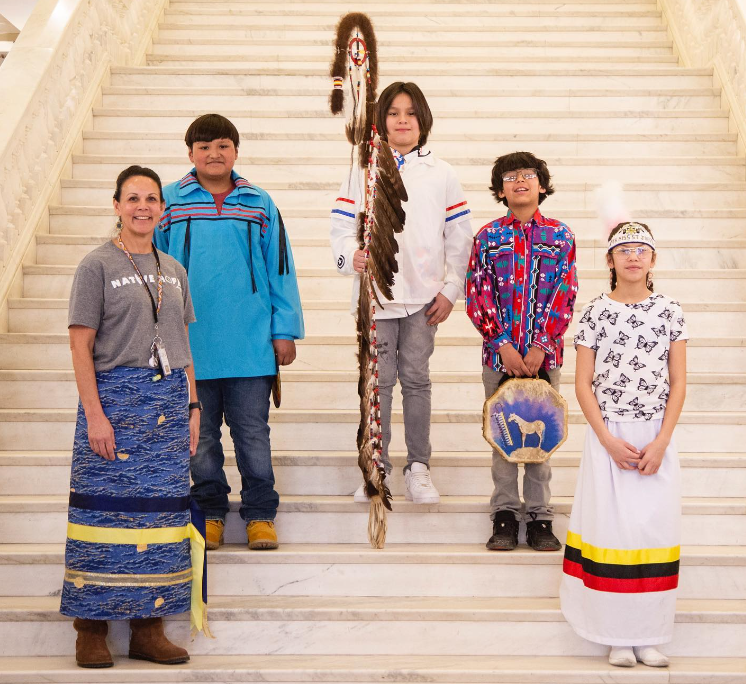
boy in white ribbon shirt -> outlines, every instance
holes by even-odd
[[[432,114],[422,91],[413,83],[395,82],[380,94],[377,106],[377,128],[393,150],[409,200],[402,205],[406,213],[404,232],[396,236],[399,247],[392,302],[382,298],[383,307],[376,312],[382,435],[382,460],[388,477],[392,469],[388,451],[391,438],[391,410],[393,389],[398,376],[402,390],[407,463],[404,469],[406,498],[418,504],[439,503],[440,495],[431,480],[429,468],[430,454],[431,384],[429,374],[429,359],[433,352],[436,327],[448,318],[462,290],[473,238],[469,219],[470,213],[460,184],[451,166],[436,157],[424,147],[432,126]],[[355,168],[343,184],[331,215],[331,241],[338,272],[343,275],[358,274],[364,269],[365,257],[357,242],[357,215],[362,207],[361,170]],[[362,484],[355,493],[355,502],[368,502]],[[359,279],[357,275],[353,295],[353,309],[358,299]]]

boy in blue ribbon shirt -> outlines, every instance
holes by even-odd
[[[250,549],[274,549],[279,545],[273,523],[280,498],[274,488],[268,420],[271,388],[279,365],[289,365],[295,358],[295,340],[304,337],[304,326],[296,275],[291,250],[280,213],[268,194],[233,172],[239,145],[239,133],[229,120],[215,113],[198,117],[187,130],[185,139],[194,168],[182,179],[163,188],[166,209],[155,237],[156,246],[174,257],[186,268],[197,320],[188,330],[195,364],[198,397],[202,405],[200,439],[196,455],[191,460],[192,496],[207,517],[207,547],[214,549],[221,545],[230,489],[225,475],[221,433],[223,418],[230,429],[242,482],[240,515],[246,523]]]

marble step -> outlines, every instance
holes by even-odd
[[[405,34],[407,46],[425,44],[434,40],[460,43],[464,46],[490,44],[492,40],[503,40],[509,36],[514,40],[517,48],[524,47],[525,41],[534,42],[541,36],[552,41],[585,39],[629,42],[636,39],[645,42],[653,40],[671,43],[666,26],[660,23],[645,26],[635,25],[594,25],[590,20],[584,24],[568,25],[540,25],[526,20],[521,24],[496,23],[503,17],[428,17],[429,23],[423,22],[422,16],[414,16],[408,19],[403,18],[396,22],[382,22],[376,32],[378,47],[382,49],[381,54],[388,54],[390,49],[402,47]],[[245,40],[253,44],[266,44],[323,45],[328,49],[329,42],[327,36],[336,30],[336,21],[322,21],[312,17],[303,17],[303,23],[287,22],[288,17],[261,17],[264,21],[258,22],[259,17],[241,21],[235,16],[226,17],[219,24],[213,17],[211,22],[196,26],[192,15],[169,18],[158,26],[157,44],[168,44],[176,41],[197,43]],[[469,41],[464,38],[467,34],[474,39]]]
[[[736,240],[709,241],[705,244],[695,241],[678,241],[658,240],[656,267],[666,270],[674,268],[724,269],[746,269],[746,239]],[[103,231],[104,235],[89,235],[41,234],[36,236],[36,264],[43,265],[77,264],[89,252],[110,239],[111,228]],[[312,268],[328,264],[333,257],[329,239],[295,239],[290,235],[295,266],[299,268]],[[606,268],[606,242],[599,240],[581,239],[576,242],[577,248],[577,267],[583,269]],[[282,193],[271,192],[278,206],[285,208],[290,202],[282,203]],[[472,207],[476,204],[469,200]]]
[[[642,157],[658,156],[735,155],[737,136],[732,133],[710,134],[673,134],[661,133],[652,140],[649,135],[615,134],[505,134],[438,134],[436,129],[429,139],[429,147],[440,156],[470,155],[481,156],[487,151],[496,156],[519,149],[530,149],[538,156],[617,156],[623,151],[627,155]],[[256,133],[241,131],[241,154],[282,156],[296,153],[300,145],[306,155],[340,155],[349,152],[349,144],[337,133]],[[642,193],[650,197],[674,195],[679,202],[692,203],[699,198],[690,194],[690,187],[705,193],[701,201],[707,201],[710,192],[718,193],[718,198],[729,206],[744,202],[738,199],[743,188],[723,188],[721,184],[703,182],[695,184],[656,184],[655,189],[646,184],[627,183],[625,187],[632,201]],[[83,153],[93,155],[116,154],[131,154],[140,134],[135,131],[83,131]],[[174,156],[185,153],[184,135],[179,132],[152,132],[140,143],[151,155]],[[111,183],[100,181],[102,192],[73,194],[69,179],[62,179],[62,202],[66,204],[111,203]],[[272,97],[282,92],[275,89],[250,89],[250,94]],[[339,184],[318,182],[319,189],[336,190]],[[285,185],[282,189],[302,187],[302,181]],[[485,190],[483,183],[469,189]],[[134,90],[147,89],[139,86],[126,86]],[[583,184],[589,190],[594,186]]]
[[[211,599],[227,595],[250,596],[325,596],[477,597],[531,598],[537,596],[557,598],[561,579],[563,553],[538,553],[522,545],[510,554],[490,552],[482,544],[387,544],[384,549],[376,550],[365,544],[282,544],[276,552],[265,554],[249,551],[243,540],[209,553],[208,592]],[[681,570],[678,594],[679,599],[741,600],[746,599],[746,554],[741,546],[684,546],[681,550]],[[3,579],[1,590],[3,596],[28,597],[59,596],[64,570],[64,542],[45,544],[0,544],[0,563]]]
[[[461,48],[463,53],[481,47],[505,48],[514,45],[517,49],[566,45],[576,48],[581,43],[587,47],[649,48],[654,47],[672,48],[673,44],[666,26],[660,24],[654,28],[627,27],[621,31],[612,27],[605,27],[598,31],[591,25],[568,27],[556,26],[550,28],[525,24],[499,27],[484,25],[478,27],[456,21],[425,22],[423,17],[414,17],[408,22],[380,23],[375,33],[380,54],[391,58],[413,47],[432,47],[434,43]],[[228,15],[223,23],[199,27],[173,23],[161,23],[153,45],[155,55],[160,48],[172,52],[172,45],[183,45],[186,49],[216,45],[220,47],[237,46],[241,48],[264,46],[269,50],[291,45],[298,53],[309,47],[323,47],[329,51],[329,38],[335,35],[336,23],[317,22],[312,17],[303,25],[284,25],[277,20],[274,25],[255,26],[227,23],[232,18]]]
[[[656,239],[674,241],[685,235],[687,241],[698,241],[705,246],[710,240],[743,240],[746,233],[746,208],[702,209],[639,208],[631,211],[633,217],[649,224],[656,235]],[[114,213],[108,206],[88,207],[51,205],[49,215],[50,233],[60,235],[88,235],[111,236],[114,224]],[[287,209],[283,207],[282,212],[287,231],[293,243],[298,239],[307,240],[327,240],[329,235],[329,219],[331,206],[321,209]],[[542,210],[548,217],[557,216],[570,226],[577,238],[581,240],[596,240],[601,233],[597,209],[569,209],[554,212],[554,197],[550,197],[542,206]],[[505,214],[505,206],[496,204],[490,209],[474,209],[471,213],[473,231]],[[117,171],[106,182],[112,191]],[[328,182],[334,183],[343,176],[335,173]],[[189,165],[184,165],[179,169],[182,175],[188,171]],[[488,173],[481,179],[485,186],[489,181]],[[272,186],[273,182],[261,182],[262,187]],[[255,178],[253,171],[249,170],[248,178]],[[90,182],[82,179],[74,182],[83,183]]]
[[[652,30],[664,26],[660,11],[642,9],[625,11],[615,8],[593,8],[589,10],[580,6],[576,8],[555,7],[547,8],[500,7],[493,11],[490,5],[471,7],[463,3],[452,5],[430,3],[426,10],[427,22],[423,22],[423,9],[416,6],[389,5],[384,9],[368,4],[364,10],[376,25],[380,23],[389,31],[418,29],[436,29],[441,25],[467,27],[470,31],[499,30],[505,27],[532,27],[538,30],[551,30],[557,27],[582,27],[593,25],[599,29],[618,30]],[[323,24],[333,28],[340,17],[339,9],[314,6],[275,7],[262,9],[231,8],[230,14],[224,10],[207,13],[193,8],[165,9],[163,22],[158,29],[198,26],[208,28],[219,26],[262,28],[279,26],[291,27]]]
[[[0,381],[4,389],[0,402],[0,408],[16,410],[39,410],[73,408],[77,406],[78,393],[72,371],[0,370]],[[289,370],[283,372],[283,407],[301,410],[316,406],[322,406],[327,409],[344,409],[354,405],[357,395],[358,371],[325,370],[320,372]],[[746,406],[746,373],[711,374],[690,372],[687,377],[687,395],[683,410],[704,412]],[[480,410],[484,402],[484,391],[479,366],[469,372],[431,372],[433,406],[441,410]],[[562,394],[566,398],[569,410],[579,410],[574,390],[574,373],[567,372],[562,375]],[[395,409],[401,409],[401,395],[397,387],[393,400]]]
[[[619,7],[612,2],[568,3],[559,6],[546,2],[529,2],[517,7],[506,2],[495,3],[489,2],[470,3],[466,2],[422,2],[408,3],[406,7],[390,2],[373,5],[359,2],[347,3],[315,3],[299,2],[283,3],[282,7],[266,2],[259,5],[231,2],[200,4],[183,3],[171,5],[165,11],[167,17],[213,16],[217,17],[266,16],[302,15],[306,17],[321,15],[337,19],[346,11],[374,11],[371,16],[388,17],[390,12],[394,12],[394,16],[442,16],[475,16],[498,17],[546,15],[553,13],[560,17],[581,15],[618,17],[639,16],[661,18],[661,13],[653,2],[631,2],[627,4],[628,12],[621,11]]]
[[[278,6],[266,0],[250,0],[243,2],[236,0],[179,0],[170,5],[173,12],[202,11],[220,9],[232,13],[234,8],[241,9],[250,8],[251,12],[276,11]],[[304,11],[308,8],[314,9],[322,8],[339,13],[341,11],[361,11],[367,4],[360,2],[344,2],[340,0],[290,0],[283,8]],[[439,0],[433,4],[442,7],[461,7],[480,9],[491,6],[498,7],[507,12],[514,6],[507,0],[469,0],[465,2],[458,0]],[[577,8],[602,10],[612,7],[616,4],[613,0],[572,0],[561,7],[568,9]],[[629,3],[631,10],[639,6],[652,11],[656,5],[652,0],[635,0]],[[549,0],[530,0],[525,6],[535,6],[543,8],[552,8],[556,6]],[[424,12],[431,3],[430,0],[414,0],[410,6]],[[389,0],[378,5],[380,10],[398,6]]]
[[[604,656],[586,657],[578,656],[536,657],[506,656],[496,659],[492,656],[470,656],[468,661],[455,662],[452,656],[385,655],[341,656],[286,656],[282,655],[260,656],[192,656],[189,665],[166,667],[119,658],[114,669],[86,671],[76,668],[69,654],[58,657],[0,657],[0,684],[92,684],[104,684],[127,681],[142,684],[183,682],[186,675],[195,684],[256,681],[297,683],[313,681],[340,682],[409,682],[416,678],[439,684],[463,683],[516,684],[529,681],[535,684],[608,684],[610,676],[615,682],[635,684],[661,682],[676,684],[745,684],[746,658],[677,658],[670,672],[644,671],[640,667],[626,671],[611,667]]]
[[[592,177],[596,182],[615,180],[622,182],[654,181],[662,176],[669,182],[695,182],[705,177],[712,182],[730,183],[746,180],[746,165],[742,156],[709,156],[705,157],[649,157],[641,167],[638,159],[627,157],[550,157],[545,160],[558,182],[583,182]],[[349,157],[292,157],[282,158],[247,156],[238,158],[235,169],[239,174],[272,182],[290,182],[299,178],[331,181],[344,178],[349,168]],[[184,157],[160,157],[113,155],[73,155],[73,179],[116,177],[121,170],[130,164],[137,163],[148,165],[165,177],[181,177],[187,167]],[[446,159],[454,168],[462,183],[488,182],[494,160],[493,156],[476,158],[454,156]]]
[[[265,0],[253,0],[243,3],[238,0],[181,0],[169,6],[174,13],[179,12],[187,13],[196,11],[205,13],[218,10],[231,14],[236,10],[253,13],[269,12],[276,13],[277,5]],[[475,10],[489,11],[490,7],[503,12],[510,12],[514,5],[508,0],[480,0],[463,2],[459,0],[440,0],[434,3],[429,0],[416,0],[408,5],[425,15],[430,4],[443,8],[455,8],[462,7]],[[306,11],[308,9],[323,9],[337,13],[352,11],[361,11],[368,6],[362,2],[344,2],[340,0],[292,0],[281,7],[286,10]],[[613,0],[573,0],[562,5],[559,11],[583,8],[589,11],[603,11],[619,5]],[[657,4],[651,0],[634,0],[628,5],[632,11],[641,10],[653,11]],[[553,9],[557,6],[549,0],[531,0],[521,7],[535,7],[543,9]],[[377,6],[380,11],[401,6],[388,0]]]
[[[636,134],[669,133],[679,134],[694,133],[728,133],[728,111],[713,108],[700,110],[660,110],[656,109],[605,111],[601,110],[569,111],[555,109],[532,110],[521,114],[508,110],[496,110],[488,112],[477,110],[443,110],[434,112],[438,132],[449,134],[463,134],[466,118],[470,130],[477,134],[492,133],[529,134],[538,129],[551,130],[555,133],[604,134],[632,133]],[[343,134],[344,123],[341,117],[334,117],[325,109],[301,112],[236,109],[222,112],[241,130],[251,130],[258,133],[304,133],[309,132]],[[185,130],[194,118],[211,110],[181,108],[172,110],[162,109],[112,108],[94,107],[93,129],[97,131],[139,130],[141,138],[144,133]]]
[[[324,408],[294,409],[282,408],[270,412],[273,448],[281,451],[297,449],[299,445],[312,445],[315,451],[336,451],[354,444],[359,416],[354,397],[349,409],[328,409]],[[0,409],[0,451],[66,450],[72,447],[76,412],[72,409],[22,410]],[[677,443],[686,444],[691,451],[730,453],[746,440],[746,411],[720,409],[716,411],[696,412],[684,411],[676,427]],[[431,416],[431,439],[435,451],[485,451],[485,443],[482,436],[482,413],[480,405],[479,410],[464,410],[448,411],[435,408]],[[568,437],[563,448],[573,451],[581,451],[585,433],[585,420],[580,412],[569,411]],[[392,416],[392,451],[403,445],[403,417],[401,411],[394,410]]]
[[[649,183],[624,183],[624,200],[629,209],[636,212],[655,210],[685,211],[693,209],[701,213],[708,207],[717,210],[746,208],[746,183],[738,181],[726,184],[687,182],[657,186],[654,190]],[[288,211],[296,211],[295,216],[305,217],[301,211],[306,210],[312,215],[330,211],[349,172],[343,170],[337,177],[326,180],[297,180],[261,182],[259,178],[255,183],[270,193],[284,215]],[[113,181],[106,179],[63,179],[61,183],[61,205],[50,204],[51,215],[70,213],[78,207],[83,213],[109,217],[115,215],[112,206]],[[542,213],[549,211],[559,213],[596,210],[596,198],[597,184],[580,182],[552,181],[556,192],[542,203]],[[505,206],[497,203],[488,188],[490,177],[489,172],[485,178],[462,184],[471,211],[480,215],[499,213]],[[697,244],[700,249],[712,249],[707,242],[680,240],[682,244],[689,247]],[[288,140],[309,155],[316,146]],[[177,179],[165,175],[162,181],[167,183]],[[481,144],[481,154],[485,154],[487,145]],[[257,154],[253,143],[249,143],[252,153]],[[272,141],[262,141],[266,149]],[[496,153],[515,149],[514,145]],[[81,233],[77,235],[96,235],[101,233]],[[668,247],[676,247],[677,243],[673,240]],[[183,174],[189,166],[183,165],[181,169]],[[534,153],[541,154],[542,150],[534,148]]]
[[[175,642],[185,644],[194,655],[292,655],[368,655],[374,642],[376,653],[406,656],[414,650],[421,656],[600,656],[607,654],[609,648],[588,642],[575,635],[560,613],[558,598],[406,597],[249,597],[225,596],[209,601],[210,627],[216,638],[212,640],[200,636],[190,644],[188,615],[179,615],[167,620],[166,632]],[[673,642],[664,649],[670,656],[705,657],[743,657],[742,645],[746,635],[746,601],[682,599],[678,602]],[[75,633],[68,619],[57,614],[58,598],[0,598],[0,656],[58,656],[74,654]],[[128,627],[122,622],[112,623],[108,642],[114,654],[127,653]]]
[[[487,112],[501,109],[508,105],[517,108],[528,108],[576,111],[597,110],[617,111],[621,108],[647,110],[696,110],[717,109],[720,105],[720,94],[710,87],[709,92],[700,90],[639,93],[626,90],[593,91],[570,94],[563,90],[525,91],[504,95],[462,97],[458,94],[442,96],[427,94],[429,104],[433,109],[448,107],[457,110],[470,110],[476,108]],[[273,97],[262,93],[253,94],[234,89],[216,89],[212,92],[193,92],[186,88],[167,91],[163,89],[145,89],[135,86],[124,88],[104,88],[102,106],[108,108],[142,108],[150,106],[154,109],[206,108],[235,110],[242,107],[254,110],[274,111],[279,107],[287,111],[309,111],[322,110],[328,101],[329,91],[305,95],[282,92]]]
[[[442,496],[439,505],[416,505],[396,496],[392,502],[393,512],[389,514],[387,541],[393,544],[446,543],[484,544],[492,532],[492,523],[489,517],[489,496]],[[369,505],[353,503],[352,496],[285,496],[280,500],[276,521],[277,536],[286,543],[353,544],[367,543]],[[0,524],[4,543],[58,543],[65,539],[67,522],[68,496],[0,496]],[[682,505],[682,544],[699,546],[746,545],[746,498],[684,498]],[[244,544],[246,539],[245,524],[238,515],[240,497],[231,493],[225,533],[226,542]],[[555,514],[553,529],[558,538],[564,539],[567,532],[573,497],[552,496],[552,504]]]
[[[656,289],[679,300],[734,301],[743,300],[746,296],[746,272],[740,269],[691,270],[655,270]],[[26,265],[23,269],[23,292],[26,297],[41,297],[66,298],[69,294],[75,266]],[[351,278],[342,279],[333,268],[299,269],[297,271],[300,294],[303,300],[331,300],[351,290]],[[579,297],[588,300],[607,289],[609,278],[608,269],[578,269]]]
[[[172,13],[203,13],[220,12],[229,14],[240,13],[258,14],[264,12],[277,13],[278,5],[262,0],[255,0],[243,3],[238,0],[220,0],[216,2],[201,0],[187,0],[169,5]],[[457,0],[432,3],[428,0],[417,0],[408,4],[411,10],[416,10],[424,15],[431,4],[444,9],[464,8],[468,10],[488,12],[493,8],[496,12],[510,13],[515,6],[508,0],[483,0],[464,2]],[[612,0],[573,0],[558,7],[549,0],[532,0],[520,6],[522,9],[533,8],[561,12],[582,9],[589,12],[602,12],[612,9],[618,9],[618,4]],[[305,12],[309,9],[314,10],[322,9],[339,15],[344,12],[365,10],[369,5],[361,2],[343,2],[339,0],[312,2],[305,0],[295,0],[282,5],[283,10]],[[656,11],[656,3],[650,1],[634,0],[627,5],[631,11]],[[401,6],[389,1],[376,5],[380,13]]]
[[[304,315],[307,337],[297,343],[297,358],[292,368],[299,371],[326,371],[332,366],[337,371],[357,369],[354,322],[347,309],[341,308],[328,313],[323,309],[309,309],[307,303]],[[68,370],[72,368],[67,332],[51,333],[47,331],[30,333],[18,332],[0,334],[0,368],[8,370]],[[460,315],[457,311],[441,328],[435,339],[435,349],[430,361],[431,372],[448,371],[473,372],[481,367],[481,336],[467,323],[458,321]],[[746,337],[694,337],[687,342],[688,367],[703,373],[720,373],[725,368],[746,368]],[[565,372],[573,371],[575,364],[575,352],[572,346],[572,336],[565,337]],[[64,330],[65,319],[59,308],[45,310],[53,313]],[[11,309],[13,321],[28,321],[30,317],[23,318],[20,309]],[[727,309],[724,315],[716,313],[708,333],[728,314]],[[446,327],[456,326],[455,334],[448,334]],[[67,305],[64,300],[57,300],[63,310]],[[14,301],[29,303],[28,299]]]
[[[316,63],[316,71],[326,71],[330,58],[319,55],[317,59],[304,60],[292,54],[274,56],[270,59],[265,55],[237,55],[232,53],[212,55],[208,46],[200,53],[185,55],[178,51],[172,55],[150,55],[146,57],[146,66],[167,66],[184,67],[209,65],[218,68],[240,65],[247,69],[260,69],[271,63],[270,73],[276,73],[279,69],[296,73],[309,68],[309,63]],[[533,65],[551,64],[603,67],[677,65],[679,60],[669,49],[661,48],[662,54],[610,54],[602,48],[591,49],[589,54],[577,55],[577,48],[567,48],[562,55],[551,51],[536,55],[522,56],[522,62]],[[488,60],[491,65],[501,65],[503,70],[512,69],[513,59],[510,50],[506,49],[497,61],[479,57],[451,57],[448,61],[450,68],[457,66],[469,71],[479,70]],[[438,55],[404,56],[397,61],[386,61],[387,68],[394,72],[403,71],[414,64],[432,68],[437,71],[443,70],[442,61]]]
[[[526,134],[538,128],[566,134],[593,133],[598,135],[608,133],[630,133],[654,135],[661,133],[687,134],[698,133],[712,134],[728,132],[728,112],[721,110],[696,110],[593,111],[579,112],[532,110],[522,115],[514,112],[453,112],[436,117],[438,130],[447,134],[462,133],[465,125],[463,118],[469,118],[468,128],[478,134],[492,132]],[[94,108],[93,129],[97,131],[140,131],[139,139],[151,132],[185,131],[195,118],[210,111],[209,109],[179,110],[127,110]],[[303,133],[310,130],[343,136],[344,124],[341,118],[319,111],[300,113],[232,110],[223,112],[241,130],[250,129],[259,133]],[[598,179],[591,174],[580,180]],[[639,181],[640,177],[618,179]],[[322,174],[317,180],[326,180],[326,174]],[[718,176],[708,176],[708,180],[717,180]],[[666,176],[667,183],[675,180]]]
[[[630,210],[668,209],[675,210],[711,208],[746,208],[746,182],[723,183],[705,182],[693,182],[657,184],[628,182],[623,185],[624,199]],[[339,187],[350,171],[343,171],[337,179],[256,182],[271,195],[283,211],[306,208],[329,211],[339,194]],[[107,208],[107,215],[114,215],[111,206],[113,182],[107,179],[61,179],[61,206],[70,206]],[[595,210],[597,183],[558,181],[552,180],[556,193],[547,198],[541,207],[551,207],[552,211]],[[243,154],[248,146],[252,155],[262,155],[273,146],[284,145],[302,146],[306,155],[315,152],[344,151],[343,142],[336,140],[339,145],[323,140],[316,141],[288,139],[281,143],[273,139],[245,142],[240,149]],[[490,181],[489,177],[476,182],[461,183],[472,212],[498,211],[500,207],[487,187]],[[129,135],[127,151],[118,154],[131,153],[134,134],[90,133],[97,136],[93,148],[115,146],[116,140],[109,139],[108,135],[118,135],[123,142]],[[495,155],[513,151],[518,147],[530,147],[537,155],[549,157],[541,143],[535,144],[511,141],[501,144]],[[453,141],[453,145],[444,145],[443,141],[432,145],[440,156],[442,147],[464,152],[465,141]],[[474,148],[482,155],[496,146],[480,141],[473,141]],[[175,141],[167,158],[176,157],[179,151],[184,151],[183,140]],[[608,143],[611,151],[627,150],[627,142]],[[587,151],[587,144],[572,142],[572,155],[581,147]],[[155,152],[152,142],[143,142],[151,155]],[[166,184],[179,179],[166,176],[161,179]],[[690,142],[677,143],[688,149],[694,145]],[[88,152],[88,156],[104,156],[97,152]],[[704,141],[701,145],[710,147],[713,143]],[[51,205],[52,215],[59,205]],[[681,239],[682,244],[694,244]],[[736,145],[734,140],[726,145]],[[708,248],[697,240],[698,245]]]
[[[468,71],[443,65],[440,69],[411,65],[408,69],[394,70],[387,65],[381,65],[378,81],[382,84],[401,79],[415,79],[420,87],[427,92],[432,89],[503,88],[508,92],[518,86],[522,88],[546,88],[548,78],[553,88],[608,88],[611,77],[615,88],[708,88],[713,86],[713,70],[709,68],[691,68],[664,66],[593,67],[553,65],[538,67],[523,64],[507,70],[485,65]],[[135,67],[112,67],[111,74],[111,86],[185,87],[298,88],[329,88],[329,77],[314,68],[295,70],[266,67],[259,68],[198,66],[181,67],[169,66]]]
[[[272,456],[277,490],[281,496],[325,496],[353,494],[361,480],[356,451],[339,452],[275,451]],[[0,495],[67,495],[69,488],[71,454],[69,450],[58,452],[0,452]],[[746,489],[746,453],[719,454],[682,451],[680,455],[682,479],[682,495],[689,497],[739,497]],[[481,453],[459,452],[434,452],[430,462],[433,480],[442,496],[490,496],[493,488],[490,472],[491,454],[487,451]],[[552,495],[565,497],[574,495],[580,452],[567,452],[564,448],[552,456]],[[392,494],[404,496],[404,482],[399,473],[406,463],[406,453],[391,453],[394,470],[391,485]],[[235,493],[242,489],[233,451],[226,451],[226,470],[229,484]],[[688,444],[679,444],[680,449],[687,450]]]
[[[298,370],[323,371],[329,368],[331,352],[335,370],[357,370],[356,345],[352,319],[347,319],[346,328],[343,322],[336,334],[317,335],[311,334],[298,344],[298,356],[293,367]],[[687,358],[689,368],[702,372],[719,373],[724,368],[746,368],[746,339],[737,337],[694,337],[687,342]],[[436,335],[434,353],[430,361],[430,371],[473,371],[481,367],[481,338],[474,330],[467,330],[463,334],[449,335],[443,330]],[[575,351],[572,345],[572,339],[568,336],[565,341],[564,371],[569,373],[575,370]],[[67,344],[67,336],[58,337],[60,344]],[[13,350],[20,355],[22,341]],[[64,360],[62,368],[70,368],[70,362]],[[1,338],[12,344],[17,338]],[[45,353],[53,351],[50,345],[45,348]],[[61,347],[57,347],[63,354],[70,355]],[[306,321],[308,325],[308,308],[306,308]],[[719,315],[720,321],[729,315]]]
[[[685,301],[683,305],[691,338],[689,343],[690,355],[694,347],[736,347],[741,345],[738,337],[743,331],[745,304],[737,302],[729,303],[706,303]],[[354,332],[354,322],[350,314],[349,300],[333,302],[303,299],[306,333],[311,336],[321,335],[326,340],[335,335],[341,336],[340,341],[330,343],[336,345],[345,345],[351,342],[344,337]],[[444,337],[443,345],[463,344],[480,347],[481,339],[464,312],[464,303],[460,300],[454,308],[454,312],[447,321],[439,325],[438,338]],[[577,323],[577,319],[570,324],[566,340],[566,362],[573,358],[569,349],[572,345],[572,339]],[[691,368],[701,368],[700,364],[709,365],[705,359],[692,360],[690,356]],[[722,338],[718,340],[709,337],[715,328],[721,332]],[[336,295],[342,296],[348,285],[340,285]],[[65,318],[61,318],[60,333],[66,330]],[[603,284],[593,294],[609,289]],[[587,301],[584,296],[580,302]]]
[[[367,12],[379,34],[397,36],[408,30],[423,28],[427,31],[447,30],[451,24],[467,30],[490,31],[503,26],[528,27],[535,23],[534,32],[540,32],[546,27],[584,27],[596,20],[609,30],[628,29],[653,29],[666,26],[658,7],[630,2],[628,12],[622,12],[619,7],[601,7],[597,5],[548,7],[534,3],[508,8],[499,8],[484,4],[481,8],[462,3],[447,4],[430,3],[430,7],[387,4],[377,6],[367,4],[362,11]],[[167,8],[164,14],[162,27],[185,27],[204,26],[206,30],[226,25],[233,20],[231,27],[250,27],[256,30],[269,30],[287,28],[294,30],[315,30],[333,35],[336,23],[349,7],[336,8],[319,5],[302,7],[285,6],[256,10],[252,8],[234,6],[230,8],[210,5],[209,7],[181,9]]]
[[[502,35],[493,37],[491,43],[482,43],[476,35],[473,41],[461,37],[453,40],[459,34],[446,34],[440,46],[440,36],[418,36],[410,40],[382,39],[381,50],[385,50],[387,63],[440,63],[438,57],[447,58],[449,63],[480,64],[487,60],[498,64],[508,62],[515,49],[526,52],[521,61],[535,63],[572,58],[570,63],[578,63],[578,57],[584,57],[591,61],[623,61],[665,63],[677,63],[678,59],[672,55],[672,40],[594,40],[595,35],[564,39],[550,35],[543,39],[535,35],[527,39]],[[324,31],[283,31],[273,32],[277,37],[251,39],[229,36],[224,31],[219,39],[210,36],[208,30],[204,37],[193,39],[157,39],[147,57],[148,64],[170,61],[186,62],[206,58],[208,62],[246,62],[256,64],[268,63],[329,64],[332,52],[328,45],[334,34],[332,30]]]

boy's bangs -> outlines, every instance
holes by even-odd
[[[193,122],[187,131],[185,138],[186,144],[191,148],[195,143],[202,142],[211,142],[218,139],[230,139],[238,149],[239,144],[239,137],[238,132],[234,124],[224,117],[216,114],[201,116]]]
[[[505,155],[497,160],[496,169],[501,175],[506,172],[513,171],[524,168],[535,168],[540,169],[541,165],[540,160],[531,154],[522,152],[518,152]]]

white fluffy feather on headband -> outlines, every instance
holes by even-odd
[[[656,247],[655,242],[649,231],[642,225],[633,221],[625,201],[623,187],[618,181],[607,181],[595,190],[595,197],[597,210],[605,230],[604,236],[608,241],[608,251],[621,244],[632,243],[640,243],[649,245],[654,251]],[[609,240],[609,235],[616,226],[623,223],[628,224]]]
[[[617,225],[631,220],[631,214],[627,208],[624,196],[624,192],[622,184],[617,181],[607,181],[597,188],[594,193],[596,208],[604,229],[603,237],[607,240],[610,233]]]

